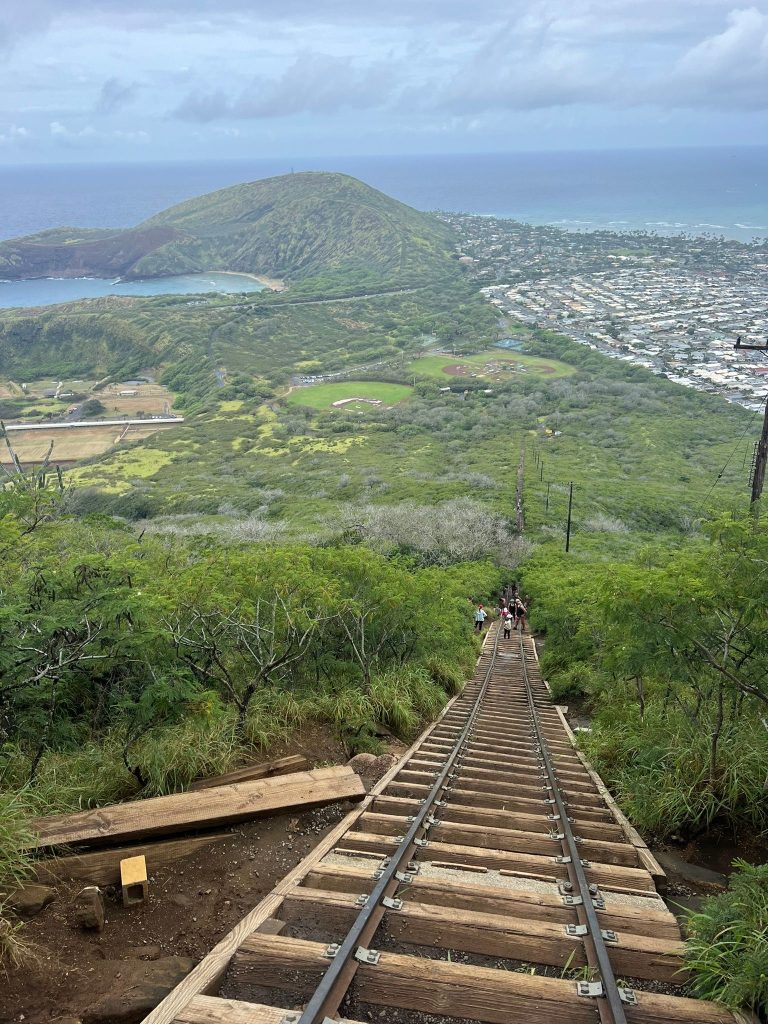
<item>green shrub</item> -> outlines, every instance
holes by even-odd
[[[465,683],[465,674],[459,665],[439,655],[433,655],[426,659],[425,667],[432,681],[442,688],[448,695],[454,696],[462,691]]]
[[[589,693],[588,686],[590,674],[589,666],[582,663],[576,663],[567,669],[559,672],[549,679],[553,699],[560,703],[567,700],[582,699]]]
[[[699,997],[717,1001],[732,1009],[748,1008],[760,1014],[763,1019],[768,1012],[768,864],[754,866],[742,861],[736,861],[728,892],[707,899],[699,912],[692,914],[688,920],[689,936],[686,943],[685,965],[692,973],[692,989]]]
[[[412,739],[422,724],[438,715],[445,703],[445,692],[434,683],[425,669],[415,666],[395,669],[376,677],[372,682],[370,694],[373,712],[377,720],[390,729],[401,739]]]
[[[719,742],[718,773],[714,780],[709,779],[709,732],[706,721],[692,723],[680,710],[653,699],[643,717],[624,692],[623,699],[600,699],[590,734],[584,742],[587,753],[616,796],[622,808],[640,830],[662,837],[681,831],[697,830],[708,826],[716,820],[745,821],[761,827],[766,817],[764,781],[768,752],[768,733],[746,720],[725,730]]]

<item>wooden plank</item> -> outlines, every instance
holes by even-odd
[[[250,819],[266,813],[310,808],[345,799],[361,798],[366,792],[360,776],[347,766],[338,766],[259,781],[241,783],[190,793],[184,793],[115,805],[77,813],[38,819],[32,823],[37,847],[79,844],[96,844],[188,830],[201,827],[233,823]]]
[[[427,1012],[434,1015],[460,1017],[496,1024],[551,1024],[555,1021],[566,1021],[570,1024],[598,1024],[598,1011],[594,1002],[578,998],[573,982],[502,971],[382,952],[377,966],[362,964],[357,969],[355,984],[358,1000],[375,1005]],[[310,991],[328,967],[324,944],[280,937],[268,943],[252,935],[233,958],[229,979],[231,987],[252,984],[274,986],[288,985],[293,990]]]
[[[558,880],[568,878],[565,865],[557,864],[554,856],[548,857],[444,843],[430,840],[428,850],[422,853],[423,858],[463,863],[479,864],[492,869],[511,869],[532,877]],[[652,879],[645,870],[614,865],[595,863],[585,869],[588,881],[656,894]],[[393,838],[354,830],[347,833],[344,842],[345,848],[380,852],[386,857],[398,846]]]
[[[49,885],[68,879],[77,879],[100,885],[116,885],[120,883],[120,861],[125,858],[142,855],[146,858],[149,873],[185,857],[193,855],[205,846],[232,838],[230,831],[174,840],[167,840],[155,843],[115,848],[102,851],[62,857],[53,857],[33,862],[36,879]]]
[[[283,758],[267,762],[247,766],[222,775],[196,780],[188,787],[188,791],[195,791],[245,781],[252,781],[257,779],[271,777],[304,771],[309,768],[309,762],[306,757],[299,755],[291,755]]]
[[[207,996],[196,996],[175,1019],[174,1024],[282,1024],[287,1014],[291,1012],[287,1009],[231,999]],[[338,1024],[355,1024],[355,1022],[345,1019],[339,1019]]]
[[[396,894],[404,900],[485,913],[497,913],[565,924],[578,923],[576,909],[565,905],[560,895],[513,889],[505,889],[485,884],[480,886],[439,878],[417,876]],[[606,894],[606,909],[597,911],[602,927],[622,932],[677,941],[681,938],[677,920],[659,899],[657,910],[614,902]],[[308,872],[304,880],[306,886],[348,893],[369,893],[373,884],[372,870],[351,865],[332,865],[318,864]]]
[[[543,790],[538,798],[518,797],[509,793],[501,794],[482,792],[472,787],[471,780],[467,780],[451,789],[450,798],[452,804],[461,804],[478,807],[497,808],[528,813],[534,813],[544,808],[549,811],[549,807],[546,803]],[[402,782],[396,777],[386,788],[386,795],[390,795],[420,798],[429,792],[430,787],[425,784],[413,782]],[[576,807],[570,808],[572,820],[576,823],[586,820],[594,822],[611,821],[611,815],[607,808]]]
[[[564,925],[519,917],[427,905],[409,901],[399,908],[386,911],[384,926],[387,936],[399,942],[520,960],[532,963],[563,968],[584,966],[587,962],[582,940],[568,935]],[[650,939],[621,933],[618,943],[609,945],[609,956],[616,972],[628,976],[682,985],[688,981],[688,975],[682,971],[681,957],[684,945],[681,940]],[[285,897],[281,913],[289,923],[302,922],[310,914],[320,919],[331,936],[349,928],[359,913],[356,895],[300,887]]]
[[[532,853],[544,856],[557,856],[561,851],[560,842],[541,832],[531,832],[508,828],[450,822],[442,820],[430,830],[430,838],[438,841],[512,852]],[[579,846],[584,859],[607,864],[618,864],[630,867],[640,866],[636,851],[630,844],[589,841],[585,840]],[[361,828],[366,831],[384,835],[402,835],[407,831],[408,823],[405,817],[367,811],[360,819]]]
[[[441,821],[509,828],[529,832],[550,833],[554,828],[556,823],[547,819],[548,807],[543,807],[539,815],[478,807],[453,806],[448,804],[440,810]],[[374,811],[382,813],[407,815],[416,814],[420,803],[414,799],[384,795],[377,798],[374,804]],[[604,823],[580,822],[577,831],[582,838],[601,839],[612,842],[618,842],[625,837],[618,825]]]
[[[205,996],[197,996],[178,1015],[174,1020],[174,1024],[237,1024],[282,1024],[288,1010],[244,1001]]]
[[[520,775],[520,778],[526,778],[526,784],[519,783],[512,777],[504,777],[500,780],[493,779],[486,781],[484,770],[470,767],[466,768],[457,768],[456,775],[461,787],[505,797],[512,799],[543,799],[544,787],[543,782],[539,785],[529,776]],[[561,789],[569,804],[575,807],[584,807],[598,809],[605,808],[602,798],[594,791],[586,792],[573,788],[568,784],[564,784]],[[397,781],[403,783],[432,784],[437,772],[417,771],[404,768],[397,774]]]

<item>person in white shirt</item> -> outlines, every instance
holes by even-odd
[[[487,616],[484,606],[479,604],[474,616],[475,630],[476,631],[481,633]]]

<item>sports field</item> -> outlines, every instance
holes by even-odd
[[[287,400],[290,404],[306,406],[317,409],[336,409],[364,411],[374,408],[388,408],[408,398],[414,392],[411,387],[394,383],[371,381],[341,381],[331,383],[312,385],[295,389],[288,395]]]
[[[496,349],[468,356],[433,355],[420,358],[409,364],[408,372],[442,379],[446,378],[465,377],[485,380],[507,381],[517,376],[538,377],[553,379],[568,376],[575,373],[575,368],[558,360],[529,355],[517,352]]]
[[[45,430],[13,431],[10,437],[13,448],[22,463],[33,463],[41,461],[53,439],[54,443],[52,462],[72,462],[98,455],[120,444],[148,437],[161,430],[170,429],[168,425],[148,423],[129,427],[99,426],[97,422],[92,426],[67,430]],[[9,463],[4,443],[0,449],[0,463]]]

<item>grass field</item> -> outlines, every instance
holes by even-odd
[[[395,405],[405,400],[413,393],[413,389],[404,385],[373,381],[343,381],[332,383],[315,385],[297,389],[291,392],[287,399],[290,404],[320,409],[334,408],[335,402],[344,402],[344,405],[335,407],[340,409],[362,411]],[[364,401],[353,401],[360,398]]]
[[[438,378],[468,377],[499,381],[506,381],[516,376],[537,377],[555,379],[571,375],[575,372],[574,367],[554,359],[501,350],[490,350],[478,354],[458,357],[446,355],[425,356],[409,363],[408,372]]]
[[[51,441],[54,440],[53,461],[70,462],[92,457],[114,448],[124,428],[117,426],[100,426],[96,425],[68,430],[41,430],[15,431],[10,435],[13,447],[20,460],[24,463],[33,463],[41,460],[47,451]],[[173,428],[149,423],[145,426],[141,425],[131,426],[122,440],[125,443],[149,437],[160,430]],[[4,448],[0,452],[0,459],[5,463],[7,454]]]

